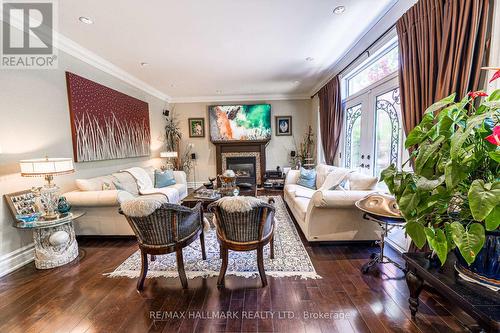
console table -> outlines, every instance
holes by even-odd
[[[500,332],[500,293],[491,290],[487,288],[461,279],[454,269],[455,257],[454,253],[449,254],[447,262],[441,267],[438,261],[428,259],[428,254],[424,253],[404,253],[403,257],[406,261],[407,267],[406,280],[410,292],[409,305],[413,319],[417,313],[419,304],[419,295],[423,287],[424,282],[431,286],[450,301],[461,308],[477,321],[481,329],[486,332]]]

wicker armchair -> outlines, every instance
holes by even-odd
[[[214,213],[217,226],[217,237],[220,244],[221,257],[223,261],[218,280],[218,286],[223,285],[228,263],[228,250],[239,251],[248,251],[257,250],[257,262],[262,285],[267,286],[267,281],[264,268],[263,255],[263,247],[270,242],[270,257],[274,260],[274,243],[273,239],[274,233],[274,217],[275,209],[272,205],[275,201],[271,198],[267,204],[263,203],[246,212],[230,212],[224,211],[217,201],[208,206],[208,210]]]
[[[141,261],[142,263],[141,274],[137,283],[137,291],[143,290],[145,277],[146,277],[148,268],[148,261],[147,254],[151,254],[151,260],[155,261],[155,255],[172,253],[176,252],[177,263],[178,271],[183,289],[188,287],[187,278],[185,273],[182,249],[192,243],[199,236],[202,252],[202,259],[206,260],[203,226],[203,214],[200,201],[194,208],[190,208],[175,204],[165,203],[151,214],[144,217],[133,217],[125,215],[120,208],[120,213],[124,215],[136,235],[141,253]]]

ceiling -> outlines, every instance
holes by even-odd
[[[239,99],[275,96],[298,98],[308,96],[319,82],[329,74],[328,69],[346,53],[376,22],[397,0],[215,0],[150,0],[146,1],[128,0],[103,1],[99,0],[65,0],[58,3],[59,32],[72,40],[172,98],[173,102],[190,101],[213,101],[231,98]],[[333,9],[341,4],[347,8],[343,14],[334,14]],[[78,21],[79,16],[90,17],[94,23],[89,25]],[[148,66],[141,66],[140,62],[148,62]],[[314,60],[307,61],[308,56]]]

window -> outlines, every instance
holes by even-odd
[[[343,87],[345,110],[344,114],[343,147],[341,158],[342,163],[345,167],[358,170],[364,173],[379,176],[382,170],[393,163],[400,168],[403,157],[403,138],[399,92],[399,86],[397,73],[398,65],[398,53],[397,42],[393,39],[358,66],[344,76],[341,83]]]
[[[391,41],[390,45],[383,50],[377,55],[370,57],[366,63],[361,65],[358,69],[352,72],[345,80],[347,87],[347,96],[353,95],[365,88],[379,81],[397,71],[398,67],[398,53],[397,42]]]

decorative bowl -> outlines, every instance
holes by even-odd
[[[37,221],[38,219],[42,214],[38,212],[36,213],[26,214],[20,215],[16,215],[16,219],[18,220],[26,223],[33,222]]]
[[[358,200],[355,204],[357,208],[365,212],[375,215],[391,218],[397,218],[401,219],[402,217],[400,210],[398,208],[396,201],[394,197],[386,194],[378,193],[369,194],[369,195],[362,199]]]

